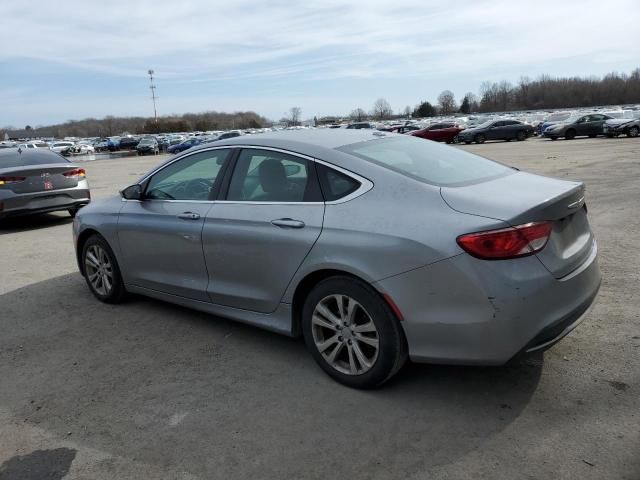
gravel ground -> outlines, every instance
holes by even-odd
[[[62,213],[15,220],[0,226],[0,479],[223,479],[236,478],[471,479],[640,479],[640,255],[636,244],[640,234],[640,139],[591,139],[555,142],[532,139],[522,143],[495,143],[458,147],[537,173],[586,181],[591,224],[599,242],[603,283],[596,306],[578,329],[545,354],[497,369],[409,365],[390,383],[379,391],[354,391],[336,384],[320,371],[299,341],[141,297],[119,307],[98,303],[90,294],[75,267],[69,217]],[[159,162],[158,156],[86,162],[94,198],[110,195]]]

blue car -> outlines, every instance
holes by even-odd
[[[201,138],[194,137],[185,140],[177,145],[172,145],[166,150],[170,153],[176,154],[195,146],[201,144]]]
[[[549,116],[545,121],[540,124],[539,129],[538,135],[542,136],[545,130],[549,127],[557,124],[562,122],[566,120],[571,116],[571,112],[561,112],[559,113],[555,113]]]

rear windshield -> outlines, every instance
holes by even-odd
[[[374,140],[343,146],[339,150],[385,167],[389,169],[423,182],[441,186],[453,186],[473,183],[514,173],[514,169],[484,158],[453,147],[446,146],[413,137],[400,137]]]
[[[19,153],[15,150],[9,151],[5,150],[0,153],[0,169],[7,168],[11,168],[23,166],[41,165],[57,163],[64,163],[69,161],[63,157],[53,154],[39,154]]]

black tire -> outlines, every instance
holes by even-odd
[[[607,138],[614,138],[614,134],[610,133],[608,133],[606,134]]]
[[[637,126],[632,126],[628,131],[627,136],[630,138],[635,138],[639,136],[640,134],[640,128]]]
[[[122,303],[126,299],[127,295],[116,258],[111,248],[106,240],[98,234],[94,234],[86,240],[82,248],[82,254],[81,258],[83,275],[92,293],[102,302],[112,304]],[[87,261],[87,252],[92,246],[96,246],[102,249],[107,256],[112,267],[112,288],[105,294],[98,292],[89,279]]]
[[[314,287],[305,300],[302,313],[302,331],[306,346],[320,367],[335,380],[351,388],[367,389],[379,387],[399,371],[406,361],[408,356],[406,338],[397,318],[389,306],[375,289],[362,281],[346,276],[335,276],[323,280]],[[332,295],[344,295],[353,299],[361,305],[368,314],[376,328],[378,337],[378,351],[377,356],[372,366],[362,374],[347,374],[338,370],[326,360],[316,345],[313,332],[312,317],[317,305],[324,299]]]
[[[565,139],[568,140],[572,140],[574,139],[576,135],[576,131],[572,129],[565,131]]]
[[[553,141],[555,141],[559,138],[557,137],[551,137],[549,138]]]
[[[478,144],[482,144],[486,141],[486,137],[482,134],[478,134],[474,137],[474,141]]]
[[[473,142],[467,140],[466,139],[465,144],[469,145]]]
[[[589,134],[588,137],[591,138],[596,138],[597,136],[597,134]]]
[[[518,131],[516,135],[516,140],[519,141],[524,141],[526,138],[527,137],[525,132],[523,131]]]
[[[67,210],[69,214],[72,218],[76,218],[75,217],[79,209],[77,208],[72,208]]]

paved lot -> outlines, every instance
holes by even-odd
[[[512,479],[640,479],[640,272],[640,141],[636,139],[601,139],[550,142],[532,138],[524,143],[495,143],[460,147],[530,171],[585,181],[591,221],[600,245],[600,259],[604,280],[597,305],[581,327],[547,353],[507,367],[474,368],[410,365],[382,390],[365,392],[351,390],[336,384],[319,370],[300,342],[142,297],[120,306],[102,305],[91,296],[76,268],[71,243],[70,219],[62,213],[12,221],[0,230],[0,479],[227,479],[231,478]],[[160,160],[151,157],[86,162],[94,199],[114,193]]]

